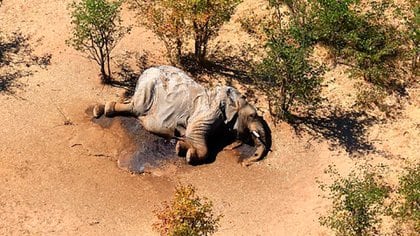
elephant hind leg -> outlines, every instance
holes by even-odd
[[[93,110],[93,114],[94,118],[98,118],[102,116],[105,112],[105,105],[101,104],[98,104],[94,106]]]
[[[95,106],[93,110],[93,115],[95,118],[99,118],[100,116],[104,115],[107,117],[111,117],[119,115],[128,116],[134,115],[133,112],[133,104],[132,102],[126,103],[110,102],[106,102],[105,106],[101,104]]]

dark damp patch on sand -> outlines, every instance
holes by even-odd
[[[183,164],[183,158],[178,157],[175,153],[175,149],[176,141],[163,138],[146,131],[141,125],[138,119],[131,117],[114,117],[110,118],[103,116],[96,118],[91,118],[91,122],[105,129],[115,129],[114,123],[119,125],[130,140],[126,148],[118,154],[118,167],[133,173],[153,172],[154,169],[163,167],[166,164],[170,163],[178,166]],[[88,116],[92,117],[93,106],[89,106],[85,111]]]
[[[175,154],[175,149],[176,141],[166,139],[150,133],[144,129],[136,118],[128,117],[120,117],[121,125],[127,133],[134,144],[134,149],[120,156],[118,162],[118,166],[131,172],[138,173],[148,172],[154,168],[161,167],[168,162],[182,164],[182,159]]]

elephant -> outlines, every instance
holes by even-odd
[[[137,82],[134,95],[129,101],[123,103],[115,102],[110,102],[95,105],[93,109],[93,118],[98,118],[104,115],[108,117],[121,116],[135,116],[147,131],[166,138],[176,140],[175,152],[180,156],[185,156],[187,163],[193,165],[205,162],[209,155],[209,145],[210,139],[217,140],[222,136],[233,134],[234,142],[224,148],[233,149],[245,143],[249,143],[255,146],[256,150],[252,157],[247,159],[246,163],[256,162],[267,155],[271,145],[271,132],[263,118],[257,114],[256,108],[247,102],[246,98],[236,89],[230,86],[217,86],[211,89],[207,89],[202,85],[196,82],[185,72],[175,67],[169,66],[159,66],[146,69],[140,76]]]

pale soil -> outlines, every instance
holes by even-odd
[[[318,224],[319,213],[325,212],[328,201],[318,197],[320,193],[316,183],[317,178],[326,179],[323,170],[330,164],[336,164],[339,170],[346,173],[358,158],[351,158],[341,146],[334,147],[325,138],[315,139],[309,135],[297,136],[289,125],[283,123],[273,127],[273,151],[265,160],[246,168],[237,163],[237,153],[225,151],[220,153],[214,163],[192,167],[181,163],[171,164],[143,175],[134,175],[117,167],[117,160],[128,150],[132,150],[134,143],[119,119],[108,121],[108,127],[103,127],[91,121],[88,108],[97,102],[122,99],[123,89],[99,85],[97,65],[64,44],[70,33],[70,19],[66,6],[71,1],[23,0],[6,0],[0,8],[0,25],[3,32],[19,31],[31,37],[29,41],[37,55],[52,53],[51,65],[44,69],[32,66],[33,75],[18,79],[26,86],[16,90],[14,95],[0,93],[0,235],[155,235],[151,227],[155,219],[152,211],[164,200],[169,200],[177,183],[191,183],[199,189],[199,193],[214,201],[216,210],[224,215],[218,235],[326,235],[330,232]],[[368,157],[397,167],[404,160],[416,160],[420,151],[420,119],[418,90],[412,89],[413,98],[398,121],[371,126],[368,131],[369,140],[379,149],[390,155],[373,154]],[[120,55],[128,51],[149,52],[152,62],[156,64],[165,63],[163,45],[149,32],[136,26],[114,51],[115,55]],[[345,75],[339,70],[332,74],[339,82],[328,88],[332,97],[339,101],[347,96]],[[133,22],[132,13],[124,12],[125,19]],[[63,125],[66,119],[71,121],[73,125]]]

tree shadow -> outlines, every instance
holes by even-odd
[[[45,54],[41,56],[34,55],[32,47],[29,44],[29,36],[24,35],[20,32],[14,32],[6,36],[0,34],[0,93],[10,94],[14,94],[17,88],[21,88],[25,85],[17,80],[20,78],[32,75],[34,71],[29,68],[36,65],[44,69],[51,63],[52,54]]]
[[[366,113],[357,111],[344,111],[340,109],[334,108],[330,110],[329,115],[321,116],[310,115],[304,116],[292,116],[291,123],[297,134],[301,134],[302,131],[306,132],[316,138],[324,138],[330,141],[332,148],[340,147],[344,148],[346,152],[353,156],[356,156],[361,154],[376,153],[382,153],[368,140],[367,133],[367,129],[378,121],[378,119],[367,115]]]
[[[206,76],[217,79],[219,75],[231,80],[226,81],[230,83],[232,78],[233,79],[245,84],[253,84],[253,81],[249,71],[250,66],[250,62],[246,60],[243,60],[239,57],[234,56],[212,57],[211,58],[201,62],[195,60],[192,54],[188,54],[181,58],[181,64],[182,68],[188,72],[196,78],[201,82],[208,82],[199,78]]]
[[[147,68],[151,66],[149,63],[149,55],[146,53],[141,55],[137,53],[131,52],[126,52],[125,54],[121,55],[117,62],[118,71],[116,72],[117,76],[117,80],[112,80],[110,85],[116,87],[125,89],[124,96],[126,98],[131,98],[134,94],[136,85],[139,78],[142,72]],[[135,63],[135,69],[130,65]],[[131,62],[134,60],[134,63]]]

